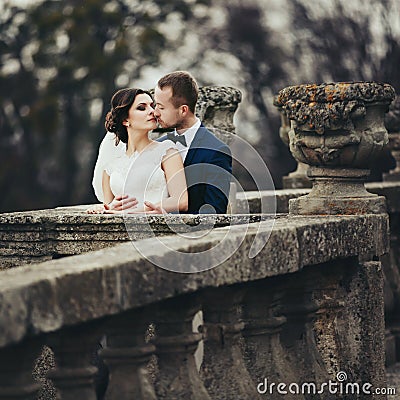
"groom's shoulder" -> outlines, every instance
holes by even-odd
[[[198,132],[202,135],[205,142],[208,148],[209,146],[210,150],[216,150],[226,152],[229,150],[229,146],[217,137],[211,130],[207,128],[203,125],[201,125]]]

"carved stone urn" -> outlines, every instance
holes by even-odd
[[[295,188],[311,188],[312,186],[311,182],[307,175],[308,164],[303,163],[296,160],[297,162],[297,166],[296,170],[290,173],[286,176],[283,176],[282,181],[284,189]],[[281,124],[279,131],[279,135],[282,141],[289,147],[289,132],[291,128],[291,123],[286,113],[278,101],[276,96],[273,103],[277,108],[280,114]]]
[[[389,111],[385,118],[385,125],[388,131],[389,135],[389,148],[391,151],[392,155],[396,161],[396,167],[388,173],[383,174],[383,181],[400,181],[400,98],[398,95],[390,106]]]
[[[369,168],[374,159],[388,142],[388,136],[384,123],[384,115],[395,96],[394,89],[388,84],[373,82],[347,82],[341,83],[308,84],[288,87],[280,90],[277,101],[292,122],[289,134],[290,149],[293,155],[298,161],[309,165],[308,175],[313,184],[312,191],[307,195],[289,201],[289,214],[358,214],[386,212],[385,198],[366,192],[364,182],[370,173]]]

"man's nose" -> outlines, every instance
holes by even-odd
[[[153,115],[156,117],[159,117],[160,115],[159,111],[158,111],[156,107],[153,111]]]

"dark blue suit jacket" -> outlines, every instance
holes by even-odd
[[[232,159],[229,147],[221,141],[205,127],[202,124],[196,133],[188,151],[184,164],[188,190],[189,203],[187,212],[195,214],[202,213],[226,213],[227,209],[228,200],[232,169]],[[157,140],[162,141],[167,139],[166,135]]]

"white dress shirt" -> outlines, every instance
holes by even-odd
[[[181,156],[183,161],[185,161],[186,156],[190,146],[196,134],[196,133],[200,127],[201,123],[200,119],[196,117],[196,122],[189,128],[185,131],[183,133],[179,134],[180,136],[184,136],[186,141],[187,147],[183,146],[180,142],[176,142],[176,146]],[[175,135],[178,135],[178,134],[176,130],[175,131]]]

